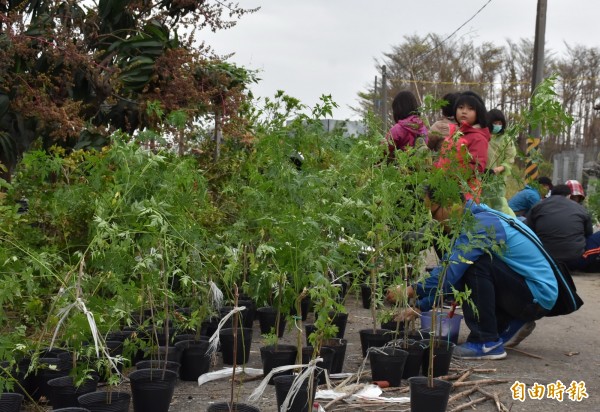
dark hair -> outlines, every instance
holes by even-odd
[[[493,123],[496,121],[500,121],[502,125],[502,129],[499,134],[505,133],[504,132],[506,128],[506,120],[504,114],[498,109],[492,109],[487,112],[487,118],[486,118],[490,132],[492,132],[493,128]]]
[[[449,93],[445,94],[442,98],[447,103],[441,108],[442,112],[442,113],[445,117],[450,118],[455,116],[455,104],[456,100],[459,95],[459,93],[453,92],[454,93]]]
[[[398,93],[395,97],[392,103],[392,109],[394,121],[395,123],[412,115],[418,114],[418,103],[413,93],[407,90]]]
[[[470,91],[465,91],[458,96],[454,106],[454,112],[456,117],[456,111],[458,107],[465,104],[471,107],[475,110],[476,114],[476,119],[475,124],[479,124],[481,128],[487,127],[487,123],[486,119],[487,111],[483,99],[479,95],[474,92]]]
[[[428,197],[433,203],[446,206],[453,203],[460,202],[464,202],[465,198],[464,194],[457,190],[439,190],[430,185],[424,185],[422,188],[423,194],[423,198]]]
[[[560,184],[552,187],[551,196],[559,195],[560,196],[567,196],[571,195],[571,190],[569,186],[565,184]]]
[[[551,179],[548,177],[544,176],[537,178],[537,182],[541,185],[546,185],[550,187],[550,189],[553,189],[553,185]]]

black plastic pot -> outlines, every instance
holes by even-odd
[[[331,320],[331,324],[337,326],[338,330],[335,337],[340,339],[344,338],[348,317],[348,313],[343,313],[329,312],[328,315]]]
[[[406,341],[402,340],[398,341],[397,347],[409,353],[405,363],[402,378],[407,379],[414,376],[419,376],[421,373],[421,368],[423,360],[423,354],[427,344],[419,340],[406,339]]]
[[[289,405],[287,412],[307,412],[312,411],[312,404],[309,405],[308,379],[303,382],[294,399]],[[293,375],[285,375],[283,376],[279,376],[274,379],[275,383],[275,387],[277,404],[277,410],[280,411],[282,406],[295,378]],[[309,399],[314,399],[314,395],[316,390],[316,384],[312,384],[312,393]]]
[[[230,410],[230,402],[218,402],[220,403],[215,403],[211,405],[207,408],[207,412],[231,412],[229,411],[236,412],[260,412],[260,409],[243,403],[233,403]]]
[[[252,329],[248,328],[238,328],[237,333],[237,347],[235,360],[237,365],[245,364],[249,359],[251,343],[252,343]],[[219,337],[221,345],[221,350],[223,357],[223,363],[227,365],[233,365],[234,357],[234,338],[233,334],[234,330],[230,327],[225,329],[221,329]]]
[[[393,334],[388,330],[380,329],[376,329],[374,333],[372,329],[364,329],[359,331],[361,344],[362,353],[363,357],[367,356],[368,349],[371,347],[382,347],[393,339]]]
[[[455,344],[446,340],[441,340],[433,339],[433,351],[434,357],[433,362],[433,377],[443,376],[448,374],[454,348]],[[427,376],[428,374],[430,353],[431,348],[429,344],[431,341],[421,341],[427,345],[423,353],[422,370],[423,375]]]
[[[269,306],[256,309],[257,319],[258,317],[261,333],[262,334],[269,334],[274,330],[276,322],[276,318],[277,312],[275,308]],[[283,337],[285,329],[286,323],[285,315],[284,317],[283,314],[280,317],[279,329],[277,334],[279,338]]]
[[[411,412],[445,412],[447,406],[450,393],[453,384],[450,382],[438,379],[433,379],[433,387],[428,387],[428,377],[412,377],[408,380],[410,387],[410,394]]]
[[[131,399],[131,395],[127,392],[113,391],[98,391],[79,396],[78,401],[81,406],[87,409],[91,412],[128,412]]]
[[[115,357],[123,354],[124,345],[123,341],[119,340],[106,341],[106,345],[108,350],[111,357]],[[105,382],[108,375],[109,375],[108,366],[103,364],[95,370],[99,376],[99,382]],[[118,371],[122,372],[123,367],[123,363],[115,361]],[[111,336],[116,336],[115,334]]]
[[[305,333],[306,343],[308,347],[311,344],[309,340],[311,334],[316,331],[316,326],[312,324],[306,324],[304,325],[305,329]]]
[[[181,366],[178,362],[167,361],[165,366],[165,361],[159,360],[145,360],[137,363],[136,366],[137,370],[148,369],[160,370],[165,369],[170,370],[179,374]]]
[[[173,341],[176,345],[177,342],[188,341],[208,341],[210,337],[203,335],[198,335],[194,333],[185,333],[181,334],[178,334],[174,336]]]
[[[333,348],[327,347],[322,347],[319,352],[318,356],[323,358],[323,361],[316,364],[317,367],[322,368],[315,373],[317,384],[324,384],[326,381],[325,371],[331,373],[335,352]],[[302,363],[307,364],[312,358],[314,352],[314,348],[312,346],[302,347]]]
[[[170,345],[168,346],[161,346],[154,348],[153,353],[150,357],[153,359],[165,360],[173,362],[181,363],[181,348],[174,345]]]
[[[196,381],[200,375],[208,372],[210,367],[210,357],[206,355],[207,350],[209,346],[209,342],[205,340],[196,341],[194,340],[186,340],[184,341],[180,341],[175,344],[181,352],[181,358],[180,379],[184,381]]]
[[[0,396],[0,412],[20,412],[22,402],[24,398],[23,394],[15,393],[2,393]]]
[[[252,328],[254,321],[256,317],[256,305],[253,300],[249,299],[239,299],[238,302],[238,306],[243,306],[247,309],[241,312],[243,315],[243,327],[248,328]]]
[[[372,293],[371,286],[367,284],[362,284],[360,285],[361,291],[361,295],[362,307],[365,309],[370,309],[371,303],[371,297]]]
[[[31,375],[26,375],[31,360],[27,358],[22,359],[11,367],[10,362],[6,361],[1,362],[2,369],[0,369],[0,378],[9,381],[9,380],[13,382],[13,392],[24,395],[31,392]]]
[[[301,301],[301,317],[302,321],[306,321],[309,310],[309,307],[311,303],[310,298],[306,297]],[[290,312],[291,315],[294,316],[296,315],[296,310],[294,306]]]
[[[334,353],[332,362],[331,371],[333,374],[342,372],[344,363],[348,340],[344,339],[332,338],[323,340],[322,347],[327,347],[333,349]]]
[[[141,369],[133,372],[129,375],[134,411],[137,412],[145,412],[149,411],[156,412],[168,412],[173,395],[176,382],[178,377],[177,373],[169,370]]]
[[[380,350],[372,350],[370,353],[370,363],[373,381],[387,381],[391,387],[395,387],[400,386],[402,376],[405,364],[409,354],[407,351],[394,347],[387,347]]]
[[[98,379],[97,377],[85,380],[79,387],[75,387],[72,376],[66,376],[53,379],[47,382],[50,389],[50,393],[49,400],[54,409],[69,407],[79,407],[78,397],[87,393],[95,392],[97,389]]]
[[[51,411],[56,412],[90,412],[90,410],[85,408],[79,407],[68,407],[64,408],[54,409]]]
[[[273,345],[264,346],[260,348],[261,358],[263,366],[263,373],[265,376],[273,369],[277,367],[296,364],[295,362],[297,355],[297,346],[280,344],[276,347]],[[292,375],[293,370],[278,373],[273,376],[274,377],[282,375]],[[272,377],[268,384],[273,384],[274,382]]]
[[[69,375],[69,373],[72,367],[71,360],[71,354],[64,350],[58,349],[54,349],[46,351],[40,355],[38,368],[35,375],[32,380],[31,395],[34,400],[38,400],[43,396],[50,398],[50,388],[48,385],[48,381],[52,379]]]
[[[246,324],[248,321],[249,315],[247,306],[246,309],[237,313],[238,317],[238,327],[247,327]],[[228,313],[232,311],[233,306],[225,306],[219,309],[219,313],[221,319],[225,317]],[[233,328],[233,320],[236,315],[234,314],[224,323],[223,328]],[[249,327],[252,327],[253,318],[252,320]]]

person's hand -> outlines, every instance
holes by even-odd
[[[410,307],[404,309],[399,313],[394,318],[396,322],[412,321],[416,319],[420,316],[421,312],[418,308]]]
[[[414,297],[414,289],[410,286],[397,285],[389,288],[386,293],[386,300],[391,303],[395,303],[400,304],[404,303],[408,299]]]
[[[496,173],[494,169],[485,169],[484,172],[485,174],[490,175],[495,175]]]

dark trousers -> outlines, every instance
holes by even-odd
[[[462,305],[465,322],[470,331],[467,341],[480,343],[494,341],[498,341],[499,333],[505,330],[511,320],[517,319],[525,321],[533,321],[542,317],[549,312],[533,301],[534,299],[523,277],[513,270],[499,258],[485,254],[473,263],[463,276],[464,283],[472,291],[471,296],[476,312],[471,307],[467,302]]]

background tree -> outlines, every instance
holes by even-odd
[[[235,137],[239,109],[245,98],[245,87],[256,78],[251,72],[220,60],[207,45],[196,38],[202,29],[218,30],[233,26],[240,17],[257,9],[243,9],[233,2],[185,0],[99,0],[95,2],[80,2],[68,0],[45,0],[13,1],[1,0],[0,5],[0,158],[4,167],[3,177],[7,179],[21,154],[37,140],[44,149],[56,144],[69,148],[100,147],[108,143],[108,136],[117,129],[130,133],[157,128],[166,133],[177,130],[177,140],[182,143],[186,141],[185,130],[191,132],[194,122],[218,113],[222,123]],[[179,122],[166,122],[172,112],[180,112]]]

